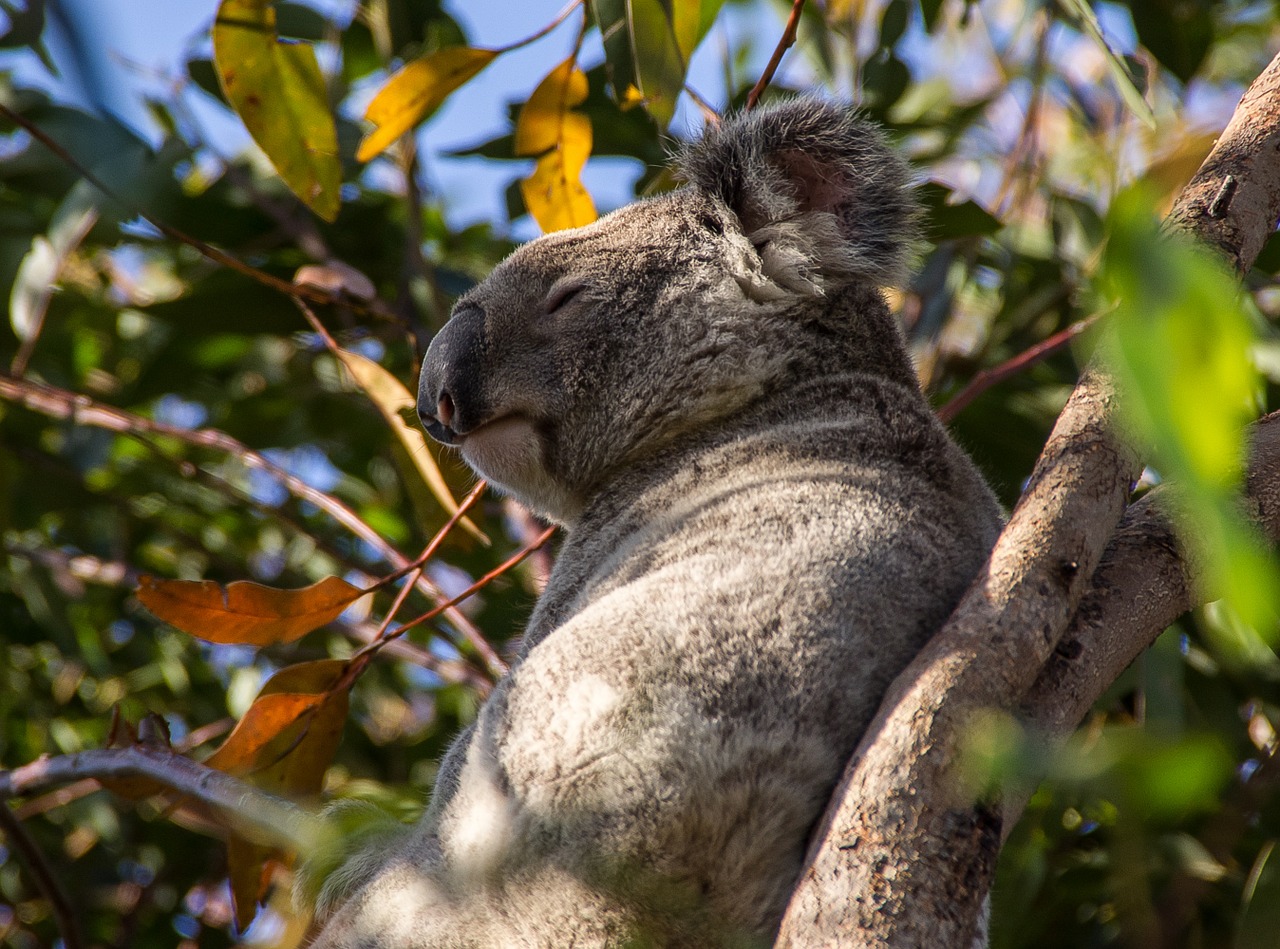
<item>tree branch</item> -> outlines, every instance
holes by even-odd
[[[1023,701],[1022,714],[1046,737],[1063,739],[1072,731],[1106,689],[1151,642],[1178,617],[1207,598],[1194,584],[1194,569],[1189,570],[1185,553],[1166,512],[1168,489],[1161,486],[1130,507],[1115,534],[1068,631]],[[1251,433],[1251,456],[1246,478],[1247,500],[1258,524],[1273,540],[1280,540],[1280,411],[1258,420]],[[1009,826],[1019,817],[1024,801],[1006,801],[1004,809]]]
[[[959,797],[953,775],[955,740],[971,716],[982,708],[1011,708],[1024,694],[1055,647],[1124,508],[1131,482],[1141,470],[1137,458],[1110,431],[1115,397],[1108,379],[1095,370],[1087,371],[1059,419],[1022,498],[984,568],[944,628],[893,685],[845,773],[812,845],[809,862],[785,916],[778,945],[793,946],[835,942],[850,946],[964,946],[972,941],[978,913],[993,874],[1000,841],[1000,815]]]
[[[1170,222],[1189,231],[1222,252],[1241,274],[1247,272],[1276,227],[1280,198],[1280,56],[1276,57],[1248,88],[1210,154],[1180,196],[1169,217]]]
[[[971,714],[983,708],[1016,709],[1050,657],[1085,593],[1122,579],[1114,563],[1089,584],[1138,472],[1138,458],[1112,434],[1113,394],[1108,380],[1096,369],[1088,369],[1059,419],[1020,502],[986,566],[942,631],[894,684],[847,769],[812,844],[807,865],[783,921],[778,945],[907,946],[965,946],[972,940],[983,899],[989,889],[1001,836],[1001,814],[962,797],[953,771],[957,736]],[[1169,220],[1221,247],[1241,271],[1248,270],[1280,215],[1280,60],[1279,56],[1246,94],[1219,143],[1178,202]],[[1144,644],[1181,610],[1173,582],[1167,595],[1153,595]],[[1145,579],[1154,564],[1120,557],[1118,563],[1140,571],[1125,584]],[[1114,588],[1127,610],[1134,608],[1134,587]],[[1154,540],[1137,544],[1144,550],[1161,549]],[[1078,685],[1080,701],[1091,690]]]
[[[138,744],[123,748],[94,749],[74,754],[43,758],[9,771],[0,771],[0,801],[17,796],[38,793],[85,778],[107,779],[150,778],[219,812],[225,826],[254,842],[285,848],[292,852],[309,852],[317,845],[324,826],[320,818],[288,801],[263,791],[241,780],[167,749]]]
[[[1198,590],[1166,509],[1169,491],[1162,486],[1128,508],[1069,630],[1027,696],[1020,712],[1040,737],[1054,744],[1065,740],[1115,679],[1175,619],[1207,598],[1205,591]],[[1251,434],[1251,456],[1246,479],[1247,500],[1257,523],[1273,541],[1280,540],[1280,412],[1259,419]],[[1280,783],[1280,759],[1273,751],[1254,774],[1238,786],[1201,835],[1207,849],[1218,862],[1228,864],[1232,846],[1246,830],[1250,819]],[[1202,878],[1175,874],[1158,914],[1166,945],[1175,945],[1210,883]],[[1002,803],[1006,834],[1019,817],[1033,788],[1007,789]]]

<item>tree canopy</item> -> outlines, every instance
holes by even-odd
[[[509,47],[467,32],[457,7],[432,0],[354,0],[338,3],[208,0],[207,30],[148,99],[151,141],[94,107],[72,105],[24,80],[33,67],[74,74],[99,39],[77,27],[68,0],[0,1],[0,285],[9,287],[9,330],[0,334],[0,762],[20,797],[1,809],[0,937],[8,947],[296,945],[308,923],[289,903],[290,846],[306,845],[315,876],[342,856],[302,810],[242,814],[170,760],[177,754],[306,806],[350,800],[337,822],[356,838],[418,815],[442,752],[501,675],[555,552],[554,531],[484,487],[417,427],[412,395],[423,350],[456,299],[514,247],[513,234],[577,226],[608,210],[583,182],[583,169],[605,157],[628,161],[638,197],[675,186],[664,156],[699,124],[763,98],[813,92],[853,100],[884,126],[918,171],[925,221],[914,278],[893,296],[927,394],[1012,508],[1084,364],[1097,357],[1117,379],[1126,431],[1146,466],[1137,490],[1175,482],[1180,540],[1213,602],[1180,618],[1110,687],[1066,744],[1043,741],[1033,724],[995,710],[965,728],[961,769],[972,800],[1022,787],[1031,799],[1002,853],[994,893],[993,946],[1272,946],[1280,926],[1280,800],[1277,566],[1241,511],[1245,425],[1276,401],[1279,243],[1269,240],[1239,285],[1224,265],[1161,235],[1156,224],[1205,158],[1242,92],[1280,48],[1280,16],[1273,4],[1222,0],[1133,0],[1129,3],[929,0],[579,0]],[[546,66],[524,76],[506,134],[427,162],[435,113],[460,89],[525,49],[540,49]],[[507,169],[506,220],[460,223],[433,182],[433,162]],[[245,127],[254,145],[230,156],[195,100]]]

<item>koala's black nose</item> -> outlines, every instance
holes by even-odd
[[[488,410],[483,388],[485,354],[488,349],[483,310],[472,305],[458,310],[429,346],[422,368],[418,394],[417,411],[425,429],[434,439],[446,444],[456,444],[460,438],[487,420]]]

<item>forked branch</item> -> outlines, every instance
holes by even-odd
[[[1140,466],[1137,456],[1113,433],[1114,395],[1107,376],[1095,367],[1088,369],[1060,417],[1023,496],[984,569],[945,627],[894,685],[848,767],[812,845],[808,862],[784,920],[778,945],[907,946],[968,946],[993,874],[1001,838],[1002,814],[961,797],[953,771],[957,736],[970,715],[981,709],[1015,710],[1026,701],[1037,707],[1037,690],[1052,691],[1047,683],[1035,683],[1086,596],[1102,597],[1104,584],[1120,581],[1115,560],[1094,577],[1105,548],[1119,554],[1126,534],[1113,534]],[[1242,273],[1250,267],[1280,215],[1280,60],[1278,56],[1247,92],[1215,148],[1175,206],[1169,220],[1220,248]],[[1141,649],[1188,603],[1184,583],[1151,590],[1143,627],[1123,630]],[[1114,681],[1137,650],[1085,652],[1097,663],[1091,681]],[[1121,589],[1119,602],[1132,604],[1139,590]],[[1146,574],[1136,570],[1121,582],[1140,584]]]

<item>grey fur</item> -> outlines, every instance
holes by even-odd
[[[551,580],[528,625],[517,662],[445,758],[429,811],[400,850],[354,865],[364,884],[335,914],[318,942],[326,947],[734,946],[768,944],[799,871],[808,835],[886,687],[948,614],[992,545],[1002,518],[988,487],[930,412],[878,286],[900,273],[914,218],[904,166],[873,129],[836,105],[800,100],[727,121],[682,155],[687,188],[624,208],[585,228],[548,235],[521,248],[461,300],[424,363],[419,404],[430,432],[453,444],[481,475],[568,528]]]

